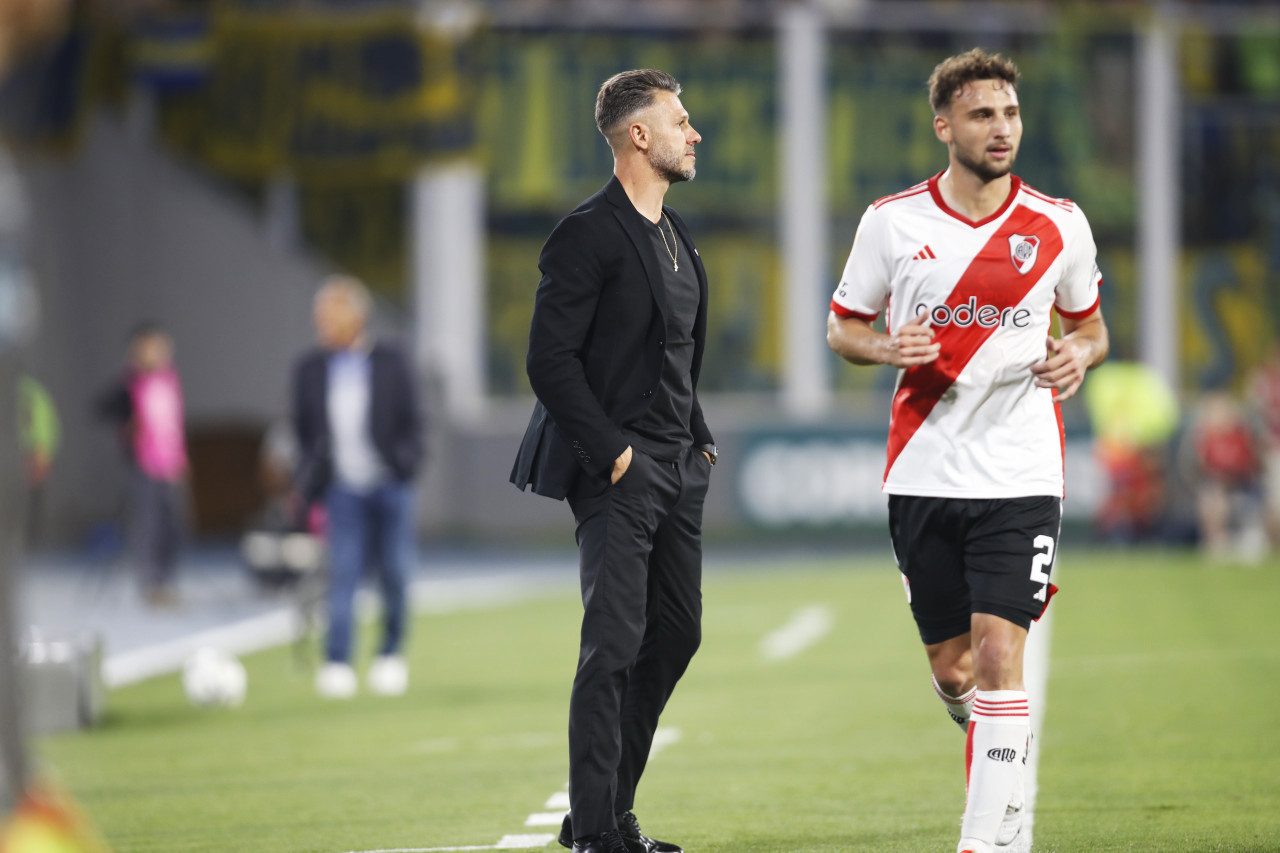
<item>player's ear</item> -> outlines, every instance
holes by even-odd
[[[948,119],[942,115],[939,114],[935,116],[933,123],[936,137],[945,144],[949,144],[952,140],[952,132]]]
[[[630,124],[627,129],[629,138],[632,145],[638,150],[643,151],[647,151],[650,142],[649,129],[645,123],[637,121]]]

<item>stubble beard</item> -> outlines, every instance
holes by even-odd
[[[655,151],[650,154],[649,161],[651,166],[657,175],[671,184],[693,180],[696,174],[696,166],[692,164],[684,164],[683,148],[680,152]]]
[[[1011,149],[1011,156],[1002,164],[993,164],[981,159],[972,158],[957,147],[956,152],[956,158],[958,162],[985,183],[990,182],[1007,175],[1011,173],[1016,157],[1016,151]]]

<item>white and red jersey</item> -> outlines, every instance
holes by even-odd
[[[974,222],[948,208],[941,195],[937,175],[922,184],[875,202],[864,214],[831,306],[836,315],[873,321],[887,305],[890,330],[927,313],[941,349],[936,361],[900,370],[892,408],[884,491],[894,494],[966,498],[998,498],[1064,494],[1064,438],[1060,413],[1052,389],[1036,388],[1030,368],[1045,359],[1052,311],[1079,320],[1098,308],[1101,278],[1096,262],[1096,248],[1085,216],[1072,202],[1043,195],[1013,176],[1010,194],[998,212]]]

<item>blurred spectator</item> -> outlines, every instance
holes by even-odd
[[[18,380],[20,431],[27,495],[26,514],[27,522],[26,541],[29,546],[38,540],[44,490],[60,441],[61,429],[56,407],[51,396],[42,384],[29,375],[23,373]]]
[[[32,792],[28,787],[28,760],[23,738],[22,715],[22,683],[16,663],[16,625],[22,624],[13,592],[19,584],[17,559],[19,531],[9,510],[12,505],[11,492],[19,487],[17,472],[0,463],[4,475],[0,480],[0,850],[16,850],[13,836],[24,809],[31,801]],[[15,61],[59,36],[65,24],[69,4],[63,0],[0,0],[0,83],[4,82]],[[0,273],[0,285],[6,310],[0,313],[0,393],[8,400],[15,390],[17,353],[27,334],[35,328],[34,316],[23,317],[14,298],[22,290],[18,276],[13,275],[22,265],[8,264],[9,269]],[[26,206],[14,166],[4,144],[0,141],[0,255],[15,253],[24,236]],[[19,427],[7,406],[0,406],[7,424],[0,428],[0,435],[6,443],[13,437],[9,430]],[[72,852],[78,849],[66,844],[63,848]]]
[[[174,572],[184,526],[184,485],[187,469],[183,395],[179,377],[173,363],[173,342],[167,331],[156,323],[145,323],[136,329],[130,339],[129,362],[123,377],[101,400],[100,410],[119,427],[122,448],[132,465],[133,473],[130,489],[131,542],[139,567],[144,596],[151,605],[166,606],[178,603],[173,586]]]
[[[1106,476],[1107,491],[1094,519],[1100,537],[1107,541],[1136,542],[1160,536],[1166,520],[1166,465],[1167,443],[1177,428],[1179,419],[1178,405],[1173,391],[1158,373],[1141,363],[1129,361],[1111,361],[1096,368],[1084,392],[1095,441],[1095,452]]]
[[[46,481],[60,440],[60,423],[53,400],[43,385],[29,375],[23,374],[19,379],[20,440],[22,445],[28,488],[37,488]]]
[[[1261,442],[1263,457],[1264,497],[1266,512],[1266,524],[1272,548],[1280,549],[1280,342],[1273,342],[1268,359],[1254,371],[1250,381],[1250,400],[1257,408],[1260,418],[1262,430]]]
[[[1224,555],[1235,551],[1246,557],[1261,556],[1253,531],[1257,528],[1260,495],[1258,491],[1261,469],[1256,437],[1243,409],[1231,395],[1225,392],[1211,392],[1200,401],[1191,438],[1200,477],[1197,500],[1202,547],[1212,555]]]
[[[293,416],[299,451],[298,488],[307,503],[323,498],[327,508],[331,577],[328,597],[329,625],[325,663],[317,674],[316,689],[327,698],[348,698],[356,693],[356,676],[350,664],[354,597],[365,564],[376,561],[379,570],[386,628],[379,651],[367,674],[368,689],[382,695],[400,695],[407,689],[408,669],[401,652],[407,610],[406,591],[414,553],[414,498],[412,482],[423,457],[423,427],[409,364],[400,350],[390,344],[371,341],[365,332],[372,301],[365,287],[353,278],[342,276],[330,278],[316,294],[313,319],[320,347],[304,355],[295,371],[293,383]]]

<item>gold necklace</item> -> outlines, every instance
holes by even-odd
[[[664,211],[663,217],[667,222],[668,228],[671,229],[673,241],[675,245],[674,253],[667,241],[665,233],[661,227],[661,223],[656,223],[665,248],[673,263],[673,271],[678,271],[678,263],[677,259],[678,253],[678,239],[675,234],[670,222]]]

